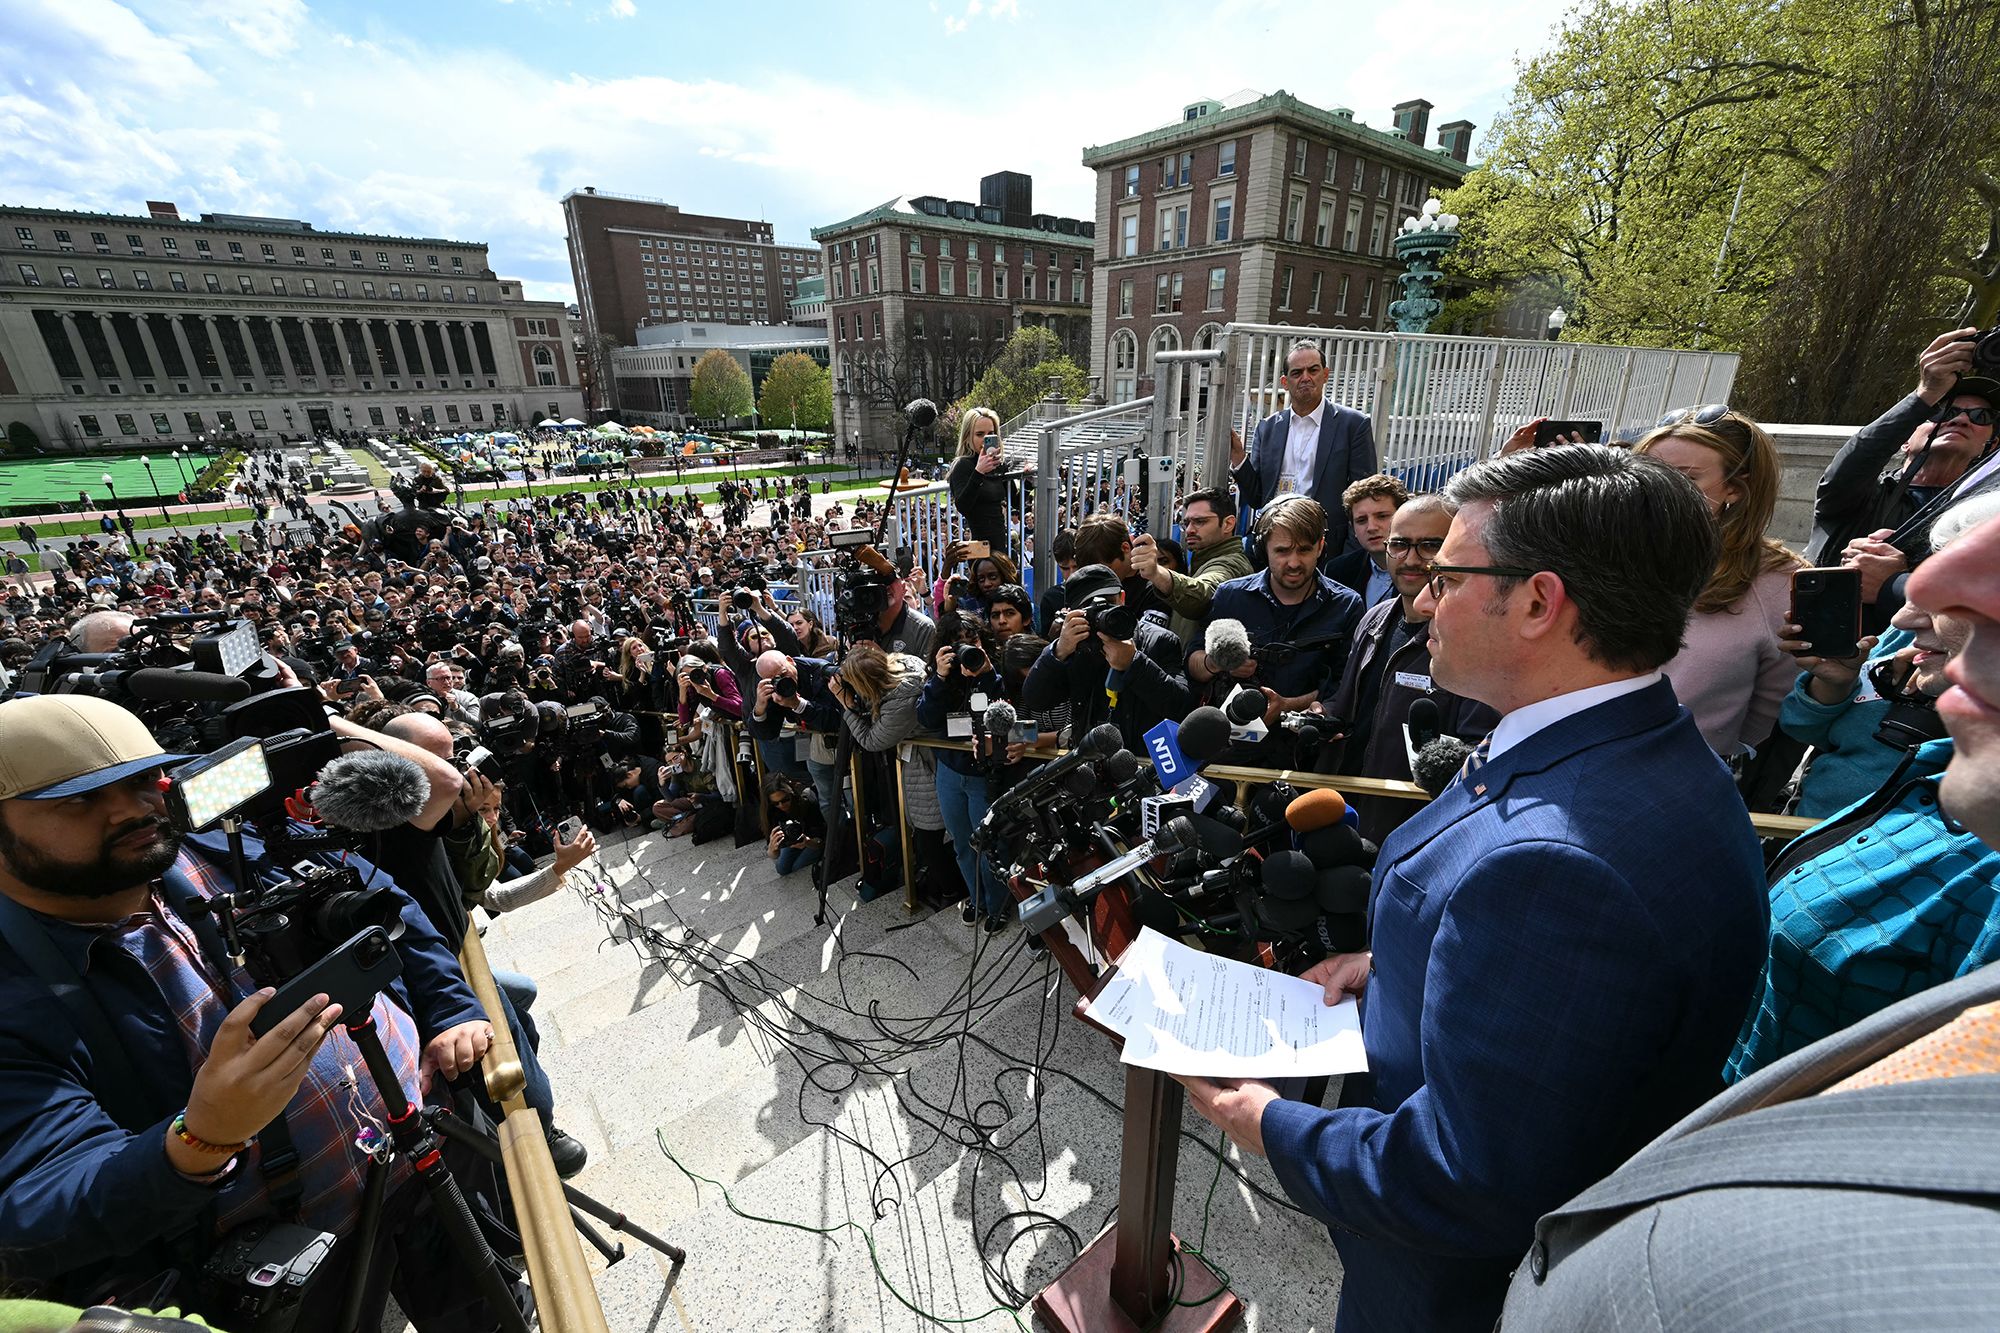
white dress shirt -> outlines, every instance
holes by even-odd
[[[1507,750],[1525,741],[1538,732],[1566,718],[1613,699],[1644,689],[1662,679],[1662,672],[1656,670],[1645,675],[1611,682],[1561,694],[1519,708],[1503,716],[1491,734],[1488,746],[1488,761],[1496,759]]]
[[[1303,415],[1293,412],[1289,419],[1287,437],[1280,472],[1278,489],[1279,493],[1308,492],[1315,474],[1317,449],[1325,403],[1323,399],[1310,414]]]

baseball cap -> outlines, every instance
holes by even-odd
[[[53,695],[26,697],[0,703],[0,799],[52,799],[92,791],[148,770],[183,762],[195,756],[164,752],[138,717],[112,702],[87,696]]]
[[[1066,605],[1071,608],[1081,607],[1094,598],[1119,591],[1123,587],[1115,571],[1104,564],[1094,564],[1080,568],[1063,581],[1061,586],[1066,590]]]

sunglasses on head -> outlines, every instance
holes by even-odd
[[[1728,404],[1710,404],[1702,406],[1672,409],[1661,416],[1656,423],[1656,428],[1690,423],[1703,426],[1712,425],[1731,412]]]

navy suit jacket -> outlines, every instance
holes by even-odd
[[[1353,542],[1341,497],[1348,484],[1378,472],[1377,452],[1369,417],[1328,399],[1324,407],[1312,476],[1302,492],[1319,502],[1327,511],[1326,552],[1331,555],[1347,549]],[[1261,421],[1256,427],[1244,463],[1232,472],[1241,510],[1253,511],[1264,506],[1278,491],[1292,411],[1288,406]],[[1244,513],[1239,528],[1248,534],[1253,515]]]
[[[1602,1177],[1721,1087],[1720,1072],[1759,977],[1769,913],[1758,842],[1728,774],[1665,679],[1547,726],[1438,797],[1387,838],[1375,869],[1370,915],[1374,973],[1363,995],[1363,1032],[1371,1073],[1349,1078],[1335,1110],[1280,1099],[1261,1118],[1265,1147],[1286,1193],[1330,1226],[1345,1268],[1337,1330],[1488,1333],[1499,1314],[1509,1274],[1529,1247],[1536,1218]]]

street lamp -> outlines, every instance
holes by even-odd
[[[149,459],[146,455],[140,455],[139,460],[147,472],[149,479],[149,484],[160,504],[163,520],[171,523],[165,504]]]
[[[1546,336],[1549,341],[1558,341],[1569,317],[1562,307],[1558,305],[1547,315],[1546,328]]]
[[[184,488],[190,484],[185,459],[185,449],[176,446],[171,452],[181,476]]]

